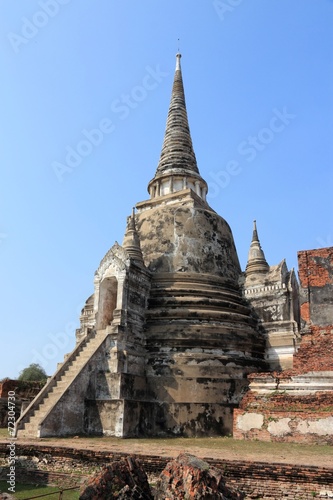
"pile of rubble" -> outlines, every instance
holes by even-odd
[[[117,497],[117,500],[130,499],[134,499],[153,500],[146,473],[138,460],[128,456],[125,460],[115,461],[109,465],[104,467],[98,472],[92,475],[86,482],[81,489],[80,500],[93,500],[106,499],[111,500]]]
[[[113,462],[109,465],[104,467],[88,479],[81,489],[80,500],[116,499],[121,500],[127,499],[138,500],[164,500],[189,499],[198,500],[202,499],[219,500],[240,500],[244,498],[243,494],[227,487],[221,470],[211,466],[206,462],[190,454],[180,454],[178,458],[169,462],[158,478],[156,484],[150,487],[147,475],[143,467],[135,457],[128,457],[124,460]]]

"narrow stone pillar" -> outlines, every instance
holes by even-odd
[[[124,292],[124,284],[125,276],[119,276],[117,280],[118,284],[117,289],[117,300],[116,309],[121,310],[123,306]]]
[[[96,279],[95,277],[94,296],[94,312],[95,314],[98,312],[99,300],[99,296],[100,284],[99,279]]]

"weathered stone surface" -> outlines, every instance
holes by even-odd
[[[171,434],[191,436],[226,434],[231,433],[230,414],[247,387],[246,374],[266,367],[264,360],[264,339],[257,329],[257,321],[243,297],[238,283],[241,271],[231,229],[225,220],[217,214],[191,190],[187,189],[156,198],[138,205],[137,224],[144,261],[152,276],[145,326],[146,346],[146,374],[150,402],[141,410],[146,416],[149,410],[149,418],[142,418],[146,434]]]
[[[113,462],[88,479],[81,489],[80,500],[98,500],[102,499],[109,500],[116,499],[149,500],[153,499],[148,482],[147,476],[139,461],[135,458],[127,457],[125,460]]]
[[[264,421],[264,418],[262,414],[252,412],[248,412],[238,417],[237,426],[245,432],[250,430],[253,429],[261,429],[263,425]]]
[[[237,285],[241,271],[232,233],[227,222],[199,199],[192,190],[188,189],[184,193],[183,198],[178,202],[178,193],[152,200],[149,204],[145,203],[143,211],[138,203],[137,225],[145,264],[153,273],[170,272],[193,272],[220,276],[226,280]],[[160,204],[164,197],[164,204]]]
[[[244,495],[241,493],[226,487],[221,470],[211,466],[206,462],[190,454],[180,454],[178,458],[168,463],[166,467],[161,474],[154,489],[154,498],[157,500],[165,500],[188,499],[199,500],[203,499],[218,500],[230,500],[243,499]]]

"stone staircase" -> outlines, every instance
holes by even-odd
[[[57,371],[27,408],[18,420],[16,426],[16,435],[19,437],[40,437],[40,425],[56,405],[63,395],[71,385],[92,356],[102,344],[106,337],[106,330],[101,330],[95,331],[93,330],[83,339],[65,359],[64,363],[60,365]]]

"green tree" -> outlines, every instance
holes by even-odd
[[[19,375],[18,380],[25,381],[46,381],[47,377],[47,375],[45,371],[39,364],[33,363],[26,368],[21,371]]]

